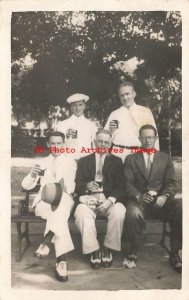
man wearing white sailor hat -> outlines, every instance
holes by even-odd
[[[95,124],[84,116],[84,112],[86,107],[86,102],[90,99],[87,95],[76,93],[67,98],[67,102],[70,104],[70,108],[72,113],[71,117],[65,120],[58,123],[57,130],[63,132],[66,137],[66,147],[73,148],[75,149],[75,153],[72,153],[73,157],[77,160],[82,157],[89,153],[81,153],[82,147],[89,148],[93,147],[92,143],[95,137],[96,131],[97,133],[97,128]]]

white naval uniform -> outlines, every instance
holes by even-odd
[[[84,152],[82,154],[81,151],[82,147],[88,148],[92,148],[95,137],[97,130],[97,126],[83,115],[79,117],[72,115],[71,117],[63,121],[58,123],[57,130],[64,133],[65,135],[65,143],[66,147],[72,148],[76,148],[76,152],[70,154],[74,159],[78,159],[85,156],[89,154]],[[69,128],[76,130],[77,130],[77,138],[75,139],[71,137],[67,138],[66,137],[66,133]]]
[[[44,176],[40,176],[40,182],[41,186],[40,190],[34,200],[32,205],[35,209],[35,214],[47,220],[46,224],[45,235],[50,231],[54,232],[54,236],[53,241],[55,245],[56,257],[57,257],[74,249],[73,243],[70,234],[67,222],[74,204],[74,202],[70,194],[74,192],[75,186],[75,182],[76,164],[74,159],[63,154],[54,158],[51,153],[48,157],[40,159],[37,163],[40,165],[41,169],[45,170]],[[41,200],[41,194],[43,186],[47,183],[51,183],[58,182],[62,177],[64,180],[64,184],[67,190],[67,191],[63,193],[60,203],[57,209],[54,211],[51,210],[51,205]],[[36,185],[39,179],[39,175],[35,178],[31,178],[31,172],[22,180],[22,187],[27,190],[33,189]]]
[[[111,113],[104,128],[109,130],[109,125],[112,120],[118,120],[119,122],[118,127],[113,134],[113,144],[118,145],[130,147],[133,146],[142,146],[138,138],[139,136],[139,129],[144,125],[148,124],[153,125],[156,129],[156,125],[152,113],[150,109],[143,106],[137,105],[135,102],[129,109],[123,106],[116,110]],[[115,155],[121,157],[123,161],[127,155],[131,153],[131,149],[123,149],[123,153],[112,153]],[[159,142],[157,139],[155,147],[158,151],[159,148]],[[117,148],[116,146],[113,148]]]

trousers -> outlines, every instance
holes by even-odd
[[[127,252],[137,252],[141,245],[142,245],[142,241],[143,237],[142,232],[145,228],[145,218],[159,219],[164,220],[169,222],[171,229],[170,239],[170,243],[171,253],[174,254],[178,252],[182,247],[182,202],[180,199],[176,199],[172,198],[173,199],[168,199],[164,206],[161,208],[157,208],[152,205],[146,205],[143,211],[139,208],[138,204],[134,201],[128,201],[127,208],[124,230],[125,234],[125,239],[127,246]]]
[[[97,239],[97,232],[95,224],[96,215],[95,211],[91,210],[86,204],[79,204],[76,209],[75,214],[75,223],[77,227],[81,234],[82,240],[82,248],[83,254],[88,254],[93,252],[99,249],[100,247],[99,243]],[[104,246],[108,248],[113,250],[120,251],[121,249],[121,238],[124,222],[126,209],[122,203],[117,202],[108,209],[106,213],[107,223],[107,227],[106,234],[104,240]]]
[[[54,232],[54,236],[52,242],[54,243],[56,256],[57,257],[74,249],[73,243],[71,237],[68,225],[68,220],[74,204],[74,202],[70,195],[69,195],[64,192],[61,199],[60,203],[55,211],[51,211],[51,205],[43,201],[42,200],[37,203],[35,207],[35,215],[47,220],[46,225],[45,231],[44,235],[45,235],[50,231]]]

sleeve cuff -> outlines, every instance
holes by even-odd
[[[113,203],[111,204],[115,204],[116,200],[116,198],[112,197],[108,197],[108,201],[109,200]]]

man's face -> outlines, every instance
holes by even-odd
[[[96,138],[94,142],[95,142],[95,146],[101,148],[106,148],[106,149],[110,148],[111,144],[111,138],[109,134],[103,133],[99,133],[96,137]]]
[[[47,144],[48,149],[49,148],[51,147],[62,148],[64,145],[63,140],[61,136],[51,136]],[[54,156],[58,156],[62,153],[58,152],[60,153],[55,153],[55,151],[53,151],[50,153]]]
[[[83,115],[84,111],[86,107],[86,104],[84,100],[80,100],[82,101],[78,101],[71,103],[71,110],[72,114],[73,114],[78,117],[82,115]]]
[[[155,135],[155,133],[153,129],[144,129],[146,130],[142,130],[140,135],[139,138],[139,139],[141,143],[143,148],[154,148],[155,142],[157,138]]]
[[[127,108],[129,108],[133,105],[135,96],[136,96],[136,94],[133,88],[134,87],[128,86],[124,86],[119,89],[119,94],[120,100],[123,106]]]

